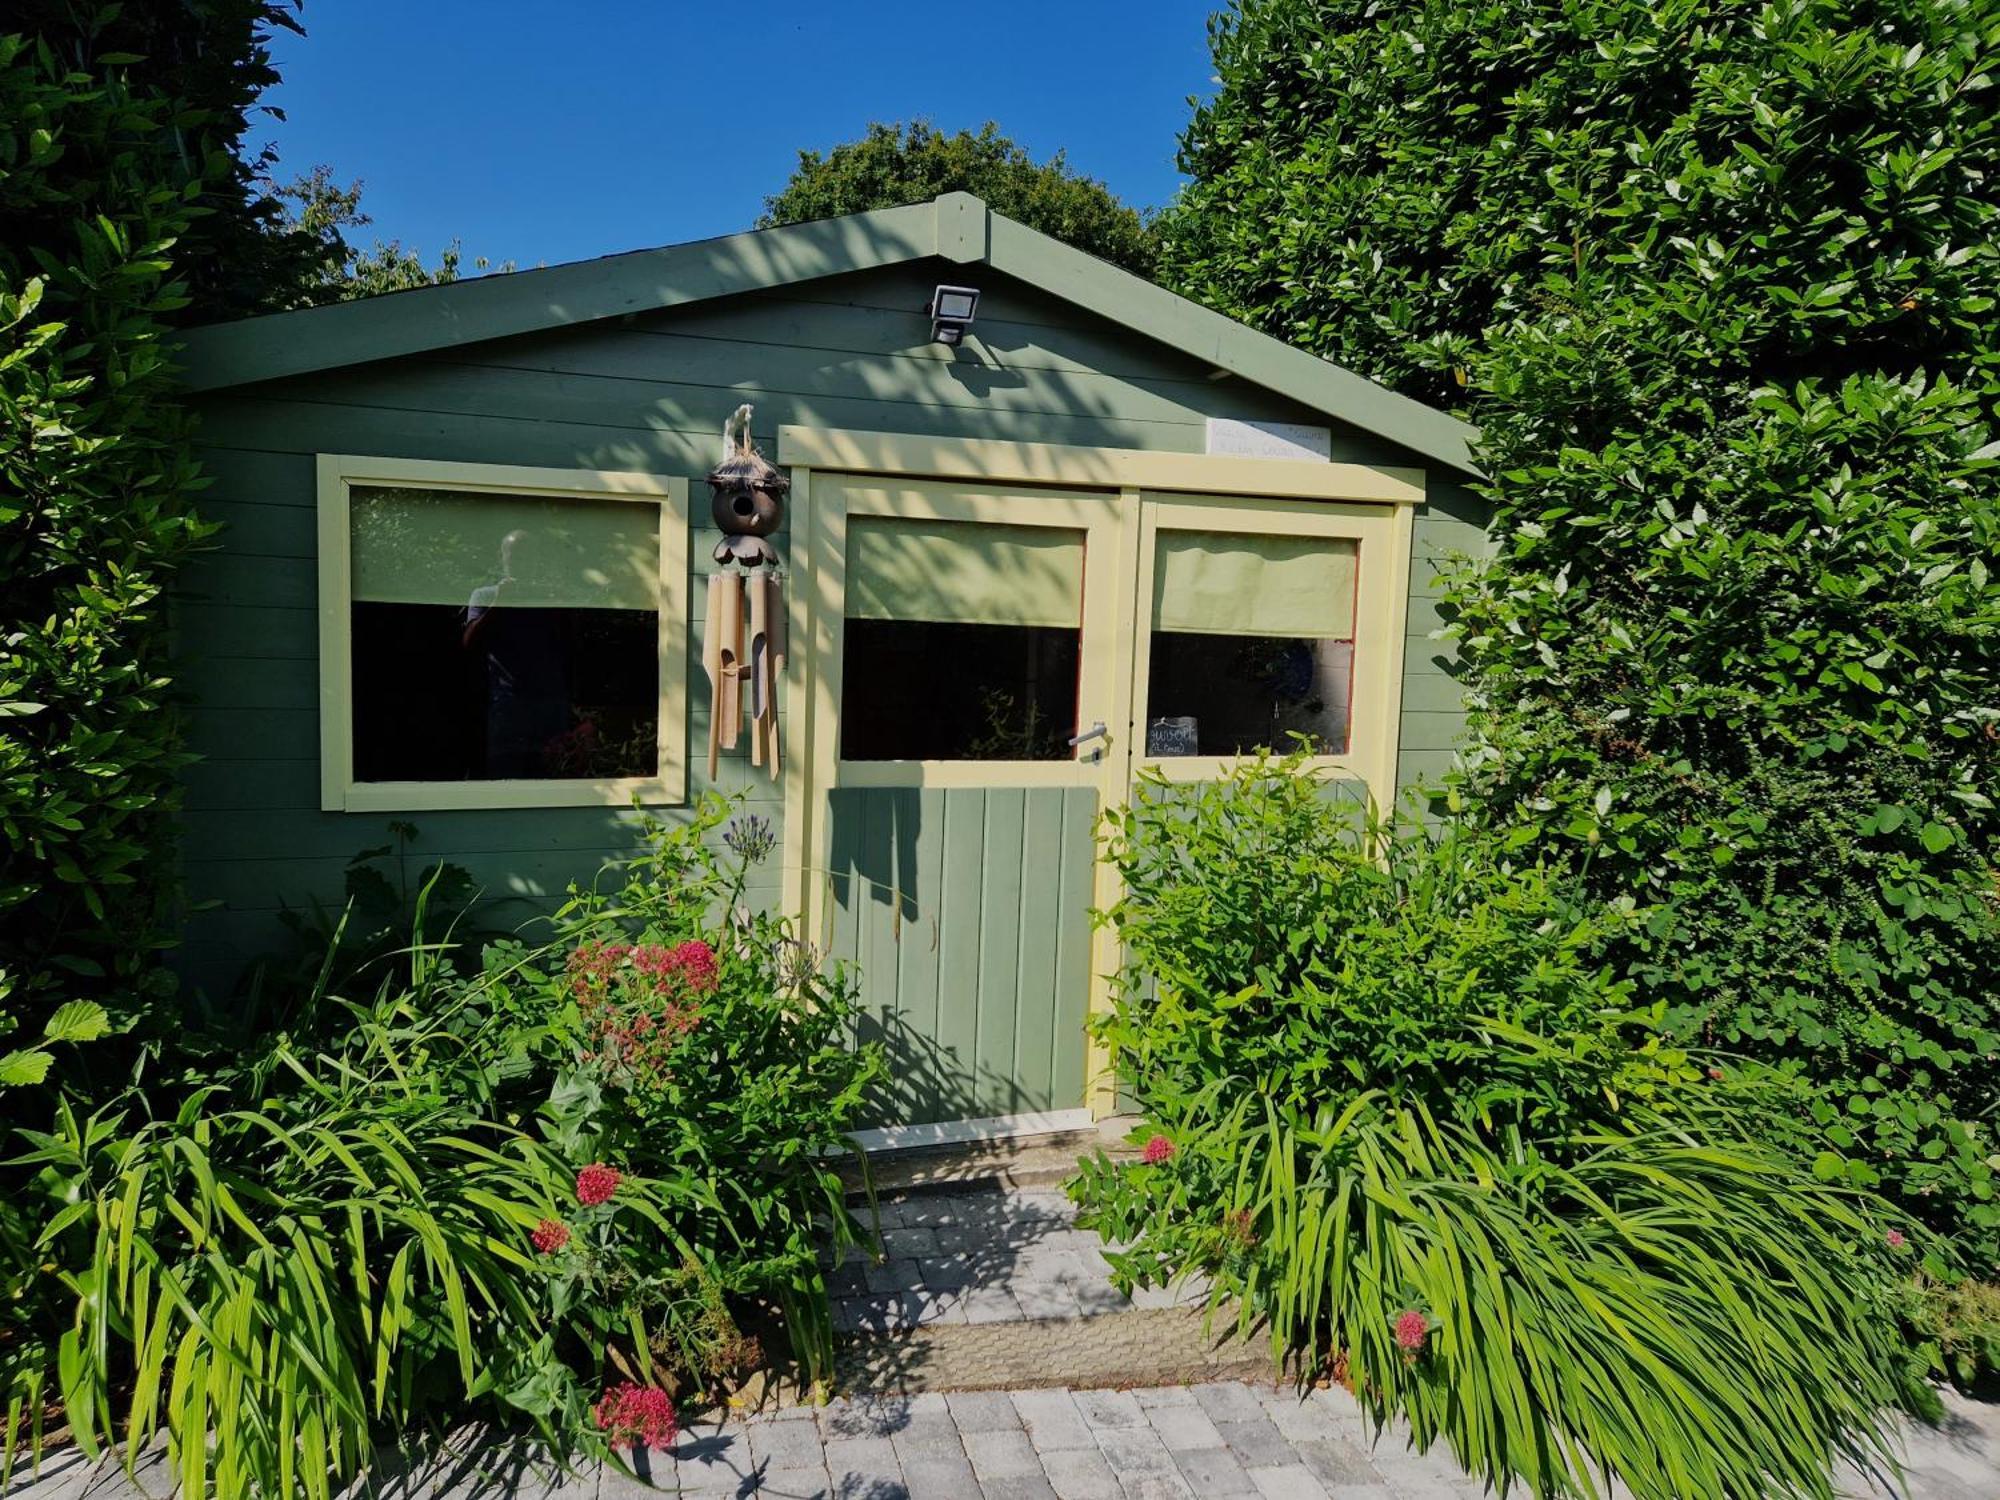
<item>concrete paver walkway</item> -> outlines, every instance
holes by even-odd
[[[640,1478],[608,1468],[561,1476],[486,1449],[448,1458],[417,1474],[360,1492],[371,1500],[634,1500],[676,1492],[697,1498],[769,1496],[773,1500],[1336,1500],[1468,1500],[1485,1492],[1440,1450],[1420,1456],[1407,1448],[1407,1431],[1392,1427],[1373,1440],[1353,1399],[1341,1390],[1316,1391],[1307,1396],[1237,1382],[1123,1391],[1048,1389],[863,1398],[751,1417],[697,1423],[670,1453],[651,1455]],[[1909,1500],[1991,1500],[2000,1495],[2000,1409],[1948,1395],[1946,1424],[1909,1433],[1907,1478]],[[136,1491],[116,1473],[92,1474],[70,1459],[8,1493],[8,1500],[158,1500],[169,1493],[157,1466],[143,1471]],[[1886,1500],[1898,1492],[1889,1482],[1849,1477],[1841,1493],[1857,1500]]]
[[[968,1191],[909,1197],[883,1202],[879,1208],[883,1257],[878,1263],[858,1248],[830,1274],[836,1327],[846,1333],[884,1333],[924,1326],[1091,1318],[1130,1311],[1200,1304],[1207,1288],[1197,1281],[1172,1290],[1141,1289],[1129,1299],[1113,1287],[1098,1234],[1075,1227],[1076,1209],[1064,1193],[1056,1190]]]

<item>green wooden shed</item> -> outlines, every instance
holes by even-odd
[[[348,860],[396,819],[418,825],[421,856],[463,865],[516,921],[633,847],[636,804],[672,818],[708,789],[740,795],[778,834],[753,890],[860,972],[868,1023],[898,1062],[879,1144],[958,1139],[1072,1127],[1110,1102],[1084,1027],[1118,958],[1087,916],[1107,895],[1092,826],[1144,767],[1199,780],[1256,747],[1304,735],[1324,765],[1379,802],[1448,764],[1464,713],[1435,608],[1437,561],[1484,544],[1467,426],[1008,220],[969,195],[197,329],[186,351],[220,544],[186,575],[177,606],[184,676],[196,699],[183,852],[194,915],[183,960],[194,982],[219,989],[272,939],[279,908],[338,899]],[[704,602],[717,537],[705,481],[737,404],[753,403],[753,436],[792,485],[777,546],[787,650],[775,696],[775,757],[744,735],[710,769]]]

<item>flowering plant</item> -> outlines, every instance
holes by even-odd
[[[757,1345],[738,1331],[729,1310],[750,1298],[782,1308],[795,1353],[816,1376],[830,1360],[831,1332],[819,1252],[825,1226],[850,1243],[858,1235],[834,1161],[845,1151],[881,1062],[873,1049],[852,1047],[853,993],[849,981],[748,896],[749,874],[777,845],[769,821],[711,796],[680,826],[646,823],[647,846],[614,890],[575,890],[555,919],[564,958],[547,977],[546,1009],[563,1019],[568,1058],[541,1113],[553,1140],[577,1164],[575,1239],[554,1262],[569,1306],[607,1306],[603,1337],[616,1341],[619,1309],[641,1309],[652,1331],[648,1356],[701,1386]],[[660,1221],[642,1234],[619,1230],[617,1172],[681,1186]]]

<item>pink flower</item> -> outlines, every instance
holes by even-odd
[[[1155,1134],[1146,1143],[1142,1149],[1141,1161],[1149,1165],[1158,1165],[1170,1160],[1176,1153],[1177,1148],[1165,1135]]]
[[[1429,1329],[1428,1320],[1423,1312],[1415,1310],[1404,1310],[1395,1321],[1395,1341],[1398,1346],[1412,1356],[1421,1351],[1424,1346]]]
[[[1886,1244],[1893,1249],[1901,1249],[1906,1243],[1906,1237],[1900,1230],[1890,1229],[1885,1236]]]
[[[608,1201],[613,1195],[621,1179],[621,1174],[614,1168],[601,1164],[591,1164],[578,1171],[575,1183],[575,1192],[578,1202],[585,1206],[596,1206]]]
[[[594,1411],[596,1425],[613,1443],[630,1442],[661,1451],[672,1445],[678,1432],[677,1416],[671,1399],[665,1391],[627,1381],[605,1390]]]
[[[559,1220],[544,1218],[537,1225],[531,1235],[531,1244],[542,1255],[552,1255],[566,1247],[572,1235],[568,1226]]]
[[[670,960],[689,990],[703,994],[714,989],[719,979],[719,966],[715,952],[709,944],[698,939],[682,942],[671,951]]]

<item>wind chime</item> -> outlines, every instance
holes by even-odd
[[[753,447],[750,428],[752,406],[740,405],[724,424],[722,459],[707,477],[712,491],[712,517],[724,536],[712,555],[723,569],[709,577],[702,665],[712,688],[707,770],[714,781],[721,748],[734,748],[747,722],[752,765],[766,766],[775,780],[781,767],[775,690],[786,659],[785,617],[776,550],[768,539],[781,523],[789,481]]]

